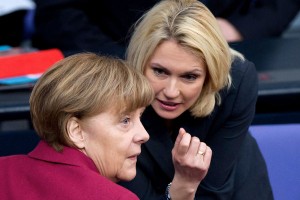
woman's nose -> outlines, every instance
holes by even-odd
[[[139,127],[137,131],[138,131],[137,137],[136,137],[137,139],[136,140],[140,143],[144,143],[148,141],[150,137],[148,133],[145,129],[142,123],[140,121],[139,123]]]
[[[177,86],[177,81],[175,80],[170,80],[166,85],[164,89],[163,90],[164,95],[169,98],[175,98],[179,96],[180,92],[178,87]]]

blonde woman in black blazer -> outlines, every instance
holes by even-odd
[[[142,121],[150,136],[150,140],[143,146],[141,156],[138,160],[137,167],[137,177],[130,182],[121,184],[135,193],[142,199],[148,200],[161,199],[197,199],[206,200],[210,199],[247,200],[259,199],[264,200],[273,200],[273,195],[265,162],[255,140],[249,133],[248,129],[254,116],[257,97],[258,81],[254,64],[248,61],[240,54],[229,47],[218,26],[215,18],[203,4],[195,0],[163,0],[149,11],[136,26],[128,48],[127,57],[128,61],[145,75],[155,90],[155,99],[146,110],[142,117]],[[210,167],[207,174],[202,174],[206,167]],[[184,191],[191,194],[185,196]]]

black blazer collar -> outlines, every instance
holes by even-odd
[[[166,127],[164,123],[164,119],[160,118],[155,112],[152,108],[152,106],[149,106],[144,113],[142,117],[142,120],[144,125],[150,136],[150,137],[149,141],[144,144],[146,149],[147,149],[157,164],[162,170],[165,174],[166,174],[172,179],[174,175],[174,170],[171,151],[173,147],[173,143],[171,138],[168,134]]]

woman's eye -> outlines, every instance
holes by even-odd
[[[194,74],[186,74],[188,75],[184,75],[183,78],[189,81],[193,81],[197,79],[199,76]]]
[[[158,75],[162,75],[166,73],[165,72],[163,69],[157,68],[153,68],[153,70],[154,74]]]
[[[130,123],[130,118],[128,117],[126,117],[122,119],[121,122],[122,124],[126,125]]]

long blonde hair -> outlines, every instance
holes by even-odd
[[[147,63],[159,44],[167,40],[175,40],[178,44],[203,60],[207,68],[207,76],[201,94],[195,103],[190,109],[193,116],[200,117],[209,115],[212,111],[216,103],[221,104],[219,92],[224,87],[230,87],[231,83],[230,69],[233,58],[237,56],[243,59],[242,55],[229,48],[229,46],[222,34],[215,18],[205,5],[197,0],[162,0],[146,13],[143,16],[137,23],[135,28],[126,53],[126,57],[130,64],[140,71],[144,73]]]

